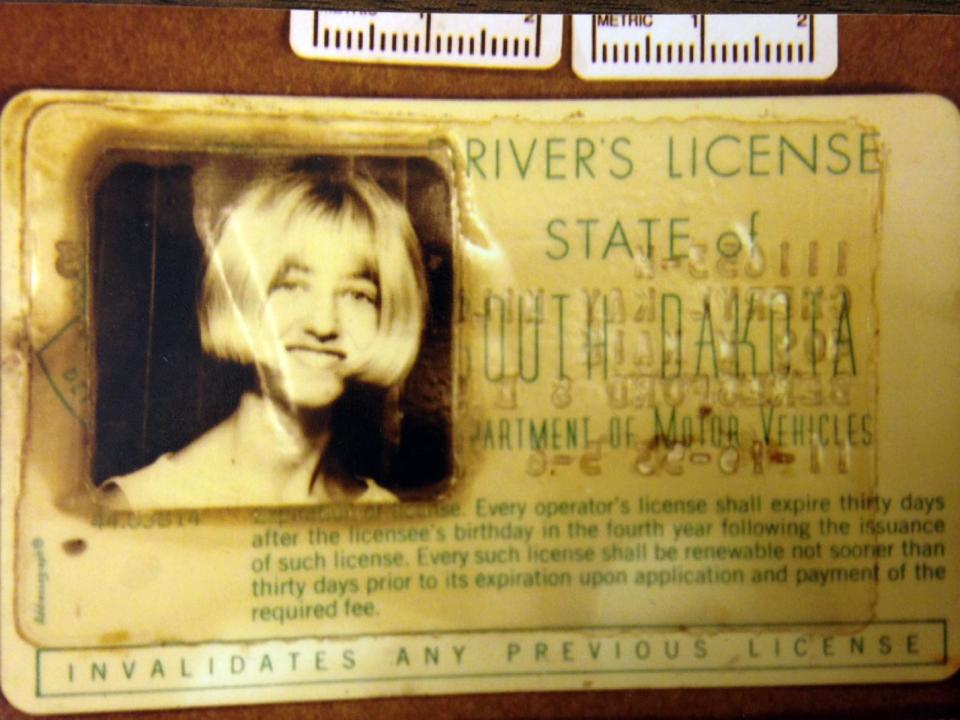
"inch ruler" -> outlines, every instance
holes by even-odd
[[[378,63],[524,69],[543,69],[555,65],[561,57],[563,18],[559,15],[521,15],[379,12],[341,12],[306,10],[292,10],[291,14],[290,43],[296,55],[308,59]]]
[[[689,15],[631,14],[574,15],[573,22],[573,70],[583,80],[647,79],[652,80],[700,79],[709,80],[736,79],[820,79],[828,77],[836,71],[838,59],[837,15],[792,14],[786,15],[739,14],[735,15],[700,14]]]

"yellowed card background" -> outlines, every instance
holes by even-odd
[[[874,680],[941,677],[949,672],[952,640],[945,634],[957,585],[950,568],[957,532],[949,521],[957,453],[940,435],[955,419],[957,329],[948,312],[916,313],[919,307],[944,308],[956,292],[956,249],[947,240],[957,226],[956,112],[935,97],[681,103],[423,105],[113,98],[104,108],[85,95],[64,103],[43,95],[24,98],[8,111],[5,140],[30,173],[10,164],[4,185],[5,308],[22,307],[16,283],[25,283],[30,346],[63,374],[84,356],[46,354],[52,340],[71,342],[75,281],[49,271],[56,262],[54,241],[82,227],[85,209],[75,191],[98,151],[120,144],[199,148],[226,133],[242,147],[270,138],[275,148],[323,148],[359,141],[409,146],[440,138],[451,148],[459,199],[460,315],[456,397],[459,481],[442,506],[380,508],[375,519],[338,523],[317,509],[303,522],[265,512],[179,512],[135,518],[105,514],[81,495],[84,434],[33,361],[28,386],[5,381],[4,455],[24,446],[23,467],[5,465],[5,580],[16,578],[16,612],[6,602],[5,678],[34,669],[37,708],[77,707],[88,695],[114,691],[117,705],[164,705],[164,692],[196,690],[196,703],[246,699],[306,696],[519,688],[541,677],[553,687],[726,683],[771,683],[802,675],[803,681]],[[856,376],[844,356],[836,379],[828,357],[818,383],[798,377],[792,404],[763,372],[727,387],[710,370],[731,372],[720,297],[712,302],[712,344],[701,313],[684,316],[682,374],[694,375],[676,422],[737,417],[736,470],[729,448],[656,440],[655,407],[667,423],[658,300],[667,292],[696,307],[703,285],[762,296],[781,285],[831,288],[848,285]],[[321,553],[329,564],[337,551],[402,553],[402,565],[374,575],[331,571],[325,576],[360,580],[351,601],[316,593],[312,599],[330,609],[326,620],[274,623],[251,619],[257,606],[293,604],[291,598],[253,599],[252,583],[315,576],[254,570],[257,562]],[[784,561],[745,563],[691,561],[683,555],[691,545],[739,545],[743,539],[721,535],[715,502],[758,495],[761,509],[748,519],[777,522],[774,499],[811,501],[793,520],[810,523],[810,537],[784,541]],[[943,522],[930,558],[905,558],[899,546],[878,562],[878,581],[798,585],[799,571],[873,565],[873,561],[827,563],[831,547],[873,544],[857,534],[861,519],[919,517]],[[857,416],[860,445],[844,448],[754,446],[764,436],[759,395],[787,413]],[[591,562],[553,562],[549,550],[625,547],[609,524],[641,525],[651,519],[641,500],[705,499],[708,512],[660,515],[664,535],[638,538],[645,557]],[[745,581],[650,588],[637,582],[638,573],[707,568],[745,570]],[[364,547],[345,543],[351,528],[424,528],[430,540]],[[561,429],[546,451],[521,447],[516,420],[555,423]],[[780,172],[778,136],[799,140],[820,137],[816,174],[788,151]],[[692,177],[682,155],[695,135],[703,145],[715,138],[714,167]],[[521,587],[532,547],[541,551],[539,569],[570,578],[554,587]],[[890,511],[836,512],[841,496],[865,493],[890,499]],[[541,355],[536,380],[516,355],[540,330]],[[744,252],[728,263],[719,258],[716,240],[731,231]],[[532,538],[487,541],[478,528],[486,522]],[[851,523],[847,537],[820,527],[823,499],[831,503],[830,519]],[[8,420],[19,389],[30,403],[24,427]],[[607,352],[581,353],[584,340],[603,345],[603,294],[607,294]],[[340,531],[340,545],[308,544],[309,530]],[[515,586],[496,592],[480,579],[501,573]],[[493,569],[479,566],[477,550],[500,551]],[[828,329],[843,327],[835,307],[823,310]],[[611,511],[586,513],[578,503],[606,501]],[[909,130],[911,113],[929,128],[922,139]],[[543,324],[518,319],[540,302]],[[586,258],[581,219],[596,233]],[[930,500],[918,510],[900,504],[908,495]],[[670,260],[669,218],[687,218],[676,229]],[[282,638],[305,638],[297,651],[275,644]],[[650,226],[653,263],[640,257]],[[278,531],[296,545],[268,547]],[[839,134],[848,139],[831,153],[823,145]],[[86,543],[80,555],[65,552],[77,538]],[[756,569],[770,571],[769,581],[751,582]],[[921,560],[930,567],[928,579],[915,579]],[[504,342],[490,340],[502,316]],[[27,367],[12,342],[4,351]],[[13,665],[12,652],[32,663]]]

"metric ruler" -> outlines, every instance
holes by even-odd
[[[805,14],[775,15],[746,14],[728,15],[595,14],[573,16],[573,70],[580,78],[591,80],[635,79],[667,80],[682,79],[825,79],[836,70],[838,57],[837,16]]]
[[[347,12],[292,10],[289,40],[294,51],[300,58],[401,64],[540,69],[551,67],[559,61],[562,44],[562,15],[525,15],[377,12]]]

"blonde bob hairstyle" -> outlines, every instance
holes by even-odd
[[[197,227],[209,258],[202,283],[198,316],[203,350],[218,358],[253,365],[257,357],[255,321],[267,298],[270,280],[300,244],[329,239],[309,234],[318,219],[351,230],[361,228],[360,237],[368,237],[360,251],[370,256],[371,272],[378,286],[378,332],[367,351],[354,364],[351,375],[355,380],[388,388],[403,381],[413,365],[419,350],[427,303],[426,285],[419,243],[405,208],[371,179],[350,171],[329,173],[295,170],[256,175],[232,201],[213,214],[208,207],[195,209],[195,217],[211,217],[212,223]],[[356,238],[358,233],[344,232],[343,238]],[[296,227],[296,232],[281,232]]]

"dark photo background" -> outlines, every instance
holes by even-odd
[[[204,252],[194,226],[192,176],[203,156],[144,157],[106,158],[104,179],[93,188],[91,240],[92,309],[96,378],[95,433],[91,473],[97,486],[111,476],[126,474],[153,462],[160,454],[180,449],[233,412],[243,392],[256,386],[251,369],[209,357],[201,351],[197,318],[197,298],[204,267]],[[420,353],[401,398],[403,421],[400,447],[382,484],[404,497],[424,498],[443,490],[452,472],[451,427],[451,338],[453,294],[451,191],[445,174],[432,160],[420,157],[368,157],[353,159],[312,157],[316,164],[352,162],[376,179],[387,192],[404,202],[422,246],[431,303]]]

